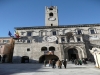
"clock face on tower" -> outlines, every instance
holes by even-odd
[[[52,17],[47,20],[53,21],[57,19],[53,17]]]

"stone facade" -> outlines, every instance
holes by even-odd
[[[12,61],[13,54],[14,46],[14,39],[11,37],[0,37],[0,62],[3,63],[11,63]]]
[[[21,62],[23,56],[28,56],[29,58],[29,62],[32,62],[39,61],[41,57],[42,56],[44,55],[45,56],[44,52],[42,49],[44,46],[48,52],[50,48],[53,49],[54,53],[60,60],[65,59],[71,59],[73,57],[82,59],[83,58],[91,58],[92,60],[92,55],[90,54],[89,49],[94,48],[92,47],[99,46],[100,44],[100,24],[91,24],[75,25],[64,25],[66,26],[60,25],[59,27],[58,22],[57,12],[55,12],[55,16],[53,16],[57,19],[55,21],[54,18],[51,17],[52,19],[48,21],[46,20],[48,19],[47,14],[48,16],[47,12],[52,13],[50,12],[54,13],[54,11],[57,11],[57,7],[55,6],[56,7],[52,10],[48,10],[48,7],[46,7],[46,16],[45,20],[46,25],[45,26],[31,27],[15,27],[15,30],[19,32],[20,37],[19,39],[15,39],[15,44],[13,56],[13,62]],[[52,42],[48,42],[48,38],[51,36],[56,36],[57,40]],[[53,38],[49,39],[49,40],[53,40]],[[52,24],[54,25],[51,25]]]

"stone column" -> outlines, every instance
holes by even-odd
[[[61,37],[59,37],[58,40],[59,43],[61,43]]]
[[[83,40],[82,35],[80,38],[83,43]]]
[[[74,42],[77,42],[76,36],[74,36]]]
[[[65,43],[67,43],[67,39],[65,35],[64,40],[65,38]]]
[[[61,45],[61,60],[65,59],[64,58],[64,47],[65,46]]]

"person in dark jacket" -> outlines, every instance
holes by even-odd
[[[55,64],[56,64],[55,60],[52,60],[52,68],[55,68]]]
[[[63,63],[65,69],[67,64],[67,59],[65,60],[63,60]]]

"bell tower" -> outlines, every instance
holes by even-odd
[[[58,26],[58,11],[57,6],[53,6],[49,7],[46,6],[45,9],[45,26]]]

